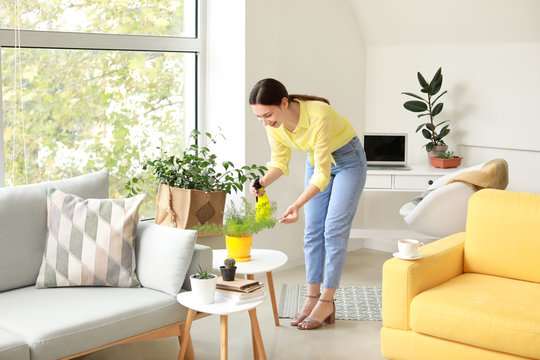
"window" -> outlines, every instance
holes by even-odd
[[[143,161],[155,155],[163,148],[173,154],[182,151],[186,135],[196,126],[198,65],[202,40],[196,28],[201,13],[195,0],[58,0],[36,1],[0,0],[0,27],[1,97],[3,109],[3,124],[1,128],[0,151],[4,165],[0,170],[0,183],[10,186],[69,177],[108,167],[111,175],[110,197],[126,196],[124,187],[127,181],[139,172]],[[154,216],[156,185],[149,184],[144,190],[148,197],[141,211],[144,216]]]

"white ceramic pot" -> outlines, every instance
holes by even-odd
[[[190,278],[191,287],[193,295],[198,303],[203,304],[210,304],[214,302],[214,298],[216,289],[217,277],[214,273],[213,277],[209,279],[199,279],[194,277],[194,275],[191,275]]]

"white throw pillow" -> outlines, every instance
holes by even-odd
[[[150,221],[144,221],[140,223],[137,233],[136,247],[137,261],[137,276],[142,286],[167,293],[172,296],[176,296],[180,291],[193,256],[197,234],[196,230],[188,230],[158,225]]]

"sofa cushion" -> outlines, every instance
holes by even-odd
[[[464,251],[464,271],[480,273],[530,281],[540,282],[540,221],[540,194],[524,193],[489,189],[485,189],[474,194],[469,201],[466,229],[466,239]]]
[[[32,360],[47,360],[56,359],[88,350],[171,324],[185,320],[188,310],[179,304],[175,298],[161,292],[143,288],[78,287],[37,289],[32,286],[0,293],[0,327],[18,335],[29,345]]]
[[[197,234],[196,230],[187,230],[158,225],[150,221],[143,221],[139,225],[137,233],[136,247],[137,261],[137,273],[139,280],[144,287],[162,291],[172,296],[176,296],[180,291],[189,266],[193,256]]]
[[[49,188],[47,192],[48,232],[42,264],[36,283],[37,288],[68,286],[98,286],[141,287],[134,272],[136,267],[134,241],[139,219],[139,209],[145,194],[125,199],[83,199],[74,195],[65,193],[55,188]]]
[[[436,337],[484,348],[517,355],[529,358],[540,359],[540,308],[537,304],[540,300],[540,284],[488,275],[470,273],[461,275],[449,281],[415,296],[411,304],[410,317],[411,327],[414,331]]]
[[[11,289],[35,284],[42,261],[43,251],[47,233],[46,188],[52,186],[84,198],[108,198],[109,179],[108,170],[96,172],[69,179],[22,186],[0,188],[0,228],[2,233],[0,237],[0,292]]]
[[[29,348],[25,341],[19,337],[12,333],[0,328],[0,360],[23,360],[30,359],[30,353]]]

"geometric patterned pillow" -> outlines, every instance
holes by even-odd
[[[136,267],[134,245],[139,217],[139,208],[144,198],[144,194],[125,199],[83,199],[71,194],[67,194],[55,188],[47,188],[47,221],[48,231],[42,263],[36,283],[37,288],[53,287],[84,286],[141,287],[134,271]]]

